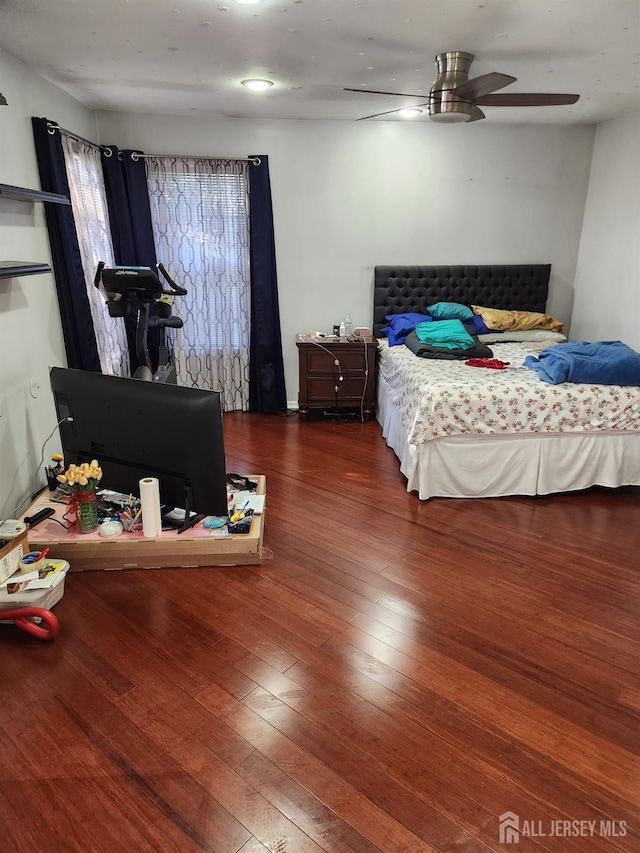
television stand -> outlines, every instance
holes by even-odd
[[[193,512],[187,513],[181,508],[175,507],[170,511],[164,513],[161,518],[164,527],[176,528],[179,534],[183,533],[207,517],[206,515]]]
[[[50,501],[50,491],[45,489],[23,515],[30,516],[47,507],[54,509],[55,513],[27,532],[29,550],[39,550],[49,546],[52,558],[66,559],[69,563],[71,572],[87,570],[114,570],[140,568],[175,568],[256,565],[262,563],[265,512],[253,516],[249,533],[223,535],[198,523],[179,534],[177,529],[165,531],[158,537],[147,538],[140,532],[123,534],[114,538],[102,538],[99,533],[79,534],[76,528],[67,531],[57,522],[63,522],[66,505]],[[249,475],[258,485],[255,494],[266,494],[266,478],[262,475]]]

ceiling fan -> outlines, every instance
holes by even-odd
[[[493,72],[469,79],[468,74],[474,55],[460,51],[452,51],[436,55],[438,75],[430,90],[427,102],[418,103],[415,108],[427,106],[429,118],[434,121],[446,123],[467,122],[484,119],[485,115],[479,107],[485,106],[522,107],[572,104],[578,101],[579,95],[571,94],[531,93],[493,94],[498,90],[516,82],[516,77],[500,73]],[[345,88],[344,91],[423,98],[424,95],[405,95],[401,93]],[[403,107],[357,119],[362,120],[399,112]]]

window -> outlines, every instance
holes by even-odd
[[[248,177],[246,162],[193,158],[147,157],[146,162],[151,212],[157,256],[177,283],[187,288],[187,296],[175,298],[174,313],[183,319],[183,328],[173,332],[173,344],[179,384],[222,392],[224,410],[247,410],[249,395],[250,298]]]

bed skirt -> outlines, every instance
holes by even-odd
[[[466,435],[437,438],[418,445],[410,445],[398,411],[388,397],[383,379],[379,377],[378,387],[377,416],[383,436],[400,461],[400,470],[407,479],[407,491],[417,491],[421,500],[436,497],[493,497],[515,495],[541,495],[585,489],[596,485],[611,487],[640,484],[640,432],[618,432],[539,434]]]

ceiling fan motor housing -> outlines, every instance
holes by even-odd
[[[473,110],[473,104],[451,91],[468,80],[469,68],[474,58],[473,54],[460,51],[452,51],[439,54],[435,57],[438,75],[430,90],[429,107],[429,115],[432,120],[451,123],[467,121]]]

